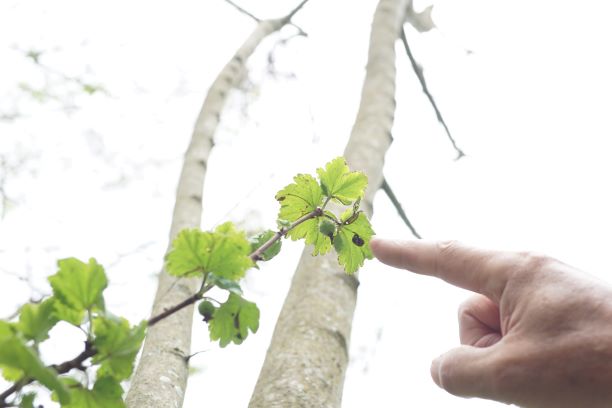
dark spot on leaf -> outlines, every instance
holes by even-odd
[[[364,245],[364,241],[358,234],[354,234],[352,238],[353,245],[354,244],[360,247]]]
[[[284,196],[279,196],[275,199],[277,199],[277,201],[280,201],[278,202],[285,200],[286,197]]]

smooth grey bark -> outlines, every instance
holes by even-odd
[[[306,248],[295,273],[290,289],[282,309],[257,383],[249,405],[252,408],[296,407],[340,407],[345,373],[348,362],[348,346],[357,294],[358,277],[346,275],[333,255],[311,257],[310,249]],[[366,72],[359,109],[344,155],[352,169],[364,171],[369,179],[369,184],[361,207],[371,216],[373,198],[382,183],[384,156],[392,141],[391,133],[395,109],[395,43],[411,3],[405,0],[380,0],[373,19]]]
[[[255,29],[221,71],[209,89],[196,122],[190,143],[185,155],[176,195],[176,200],[169,237],[171,242],[183,228],[200,228],[201,221],[203,188],[209,155],[214,145],[214,135],[218,125],[221,112],[226,102],[229,91],[236,85],[246,61],[263,39],[283,27],[307,0],[303,0],[293,11],[283,18],[259,21]],[[177,408],[182,406],[188,377],[188,364],[185,358],[190,352],[193,306],[189,306],[161,321],[148,330],[141,357],[126,398],[126,405],[131,408]],[[194,279],[177,279],[169,275],[162,269],[152,310],[153,317],[197,292],[200,281]]]

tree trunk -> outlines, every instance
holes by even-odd
[[[171,242],[183,228],[199,228],[201,223],[203,185],[209,156],[214,144],[213,138],[218,124],[220,115],[230,90],[235,86],[246,61],[263,39],[288,23],[293,15],[306,2],[304,1],[286,17],[279,19],[260,21],[255,29],[218,75],[208,92],[196,122],[190,144],[186,152],[177,190],[176,200],[169,237]],[[131,408],[173,408],[182,407],[188,375],[188,365],[185,358],[190,352],[193,306],[189,306],[161,321],[149,329],[139,363],[126,398],[127,406]],[[199,281],[193,279],[184,279],[178,280],[162,270],[159,276],[158,287],[153,306],[152,315],[156,315],[197,292]]]
[[[249,407],[254,408],[295,407],[340,407],[345,373],[349,358],[348,346],[359,281],[356,276],[346,275],[333,255],[313,258],[308,247],[302,256],[280,315],[257,383]],[[409,3],[405,0],[380,0],[373,19],[366,72],[359,110],[344,154],[351,168],[363,171],[368,175],[369,185],[361,207],[371,216],[373,197],[381,185],[384,156],[392,140],[391,133],[395,108],[395,44]]]

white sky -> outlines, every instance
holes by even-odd
[[[11,163],[27,159],[17,174],[9,173],[5,191],[13,199],[0,223],[0,316],[8,315],[31,294],[31,287],[16,276],[31,276],[31,285],[43,294],[49,291],[44,277],[54,272],[54,260],[67,256],[94,257],[107,266],[112,283],[107,292],[111,309],[136,321],[148,314],[166,242],[180,160],[208,85],[254,24],[222,1],[109,1],[102,3],[62,0],[54,1],[0,1],[0,114],[21,113],[15,121],[0,121],[0,153]],[[407,29],[413,51],[424,67],[428,83],[455,137],[469,156],[457,162],[398,42],[398,102],[393,144],[386,160],[386,175],[416,227],[427,238],[455,238],[483,246],[544,251],[612,282],[612,261],[608,255],[612,225],[610,113],[612,95],[611,6],[602,1],[495,2],[436,0],[433,17],[441,30],[421,35]],[[297,172],[310,172],[343,151],[358,104],[374,0],[357,2],[312,0],[294,20],[310,34],[277,49],[277,70],[295,74],[295,79],[273,79],[265,75],[265,57],[277,39],[294,33],[290,28],[263,44],[251,62],[253,87],[246,98],[235,94],[223,119],[206,181],[204,227],[249,216],[244,225],[250,229],[273,227],[277,208],[272,196]],[[428,377],[430,360],[458,343],[455,309],[467,293],[442,283],[370,262],[360,275],[362,281],[351,343],[351,360],[344,395],[344,407],[372,406],[495,407],[497,403],[453,398],[437,388]],[[279,257],[246,279],[247,296],[258,303],[262,313],[261,330],[242,345],[219,350],[208,342],[206,326],[196,322],[192,351],[208,350],[191,360],[198,371],[191,378],[185,406],[246,406],[302,246],[289,243]],[[45,51],[40,61],[58,71],[105,87],[107,94],[83,95],[57,75],[46,75],[18,52],[31,49]],[[409,237],[386,198],[380,195],[375,204],[374,226],[380,236]],[[58,327],[55,334],[62,339],[45,347],[49,363],[71,357],[81,338],[67,327]],[[278,17],[291,7],[284,1],[244,1],[240,3],[260,17]],[[19,82],[36,88],[44,86],[47,79],[50,92],[61,100],[38,104],[19,90]]]

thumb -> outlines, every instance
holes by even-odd
[[[431,374],[434,381],[437,385],[453,395],[464,397],[478,397],[485,398],[493,396],[495,391],[494,381],[495,381],[498,364],[496,363],[497,359],[494,352],[495,346],[485,348],[481,348],[470,346],[461,346],[453,349],[433,360],[431,367]]]

